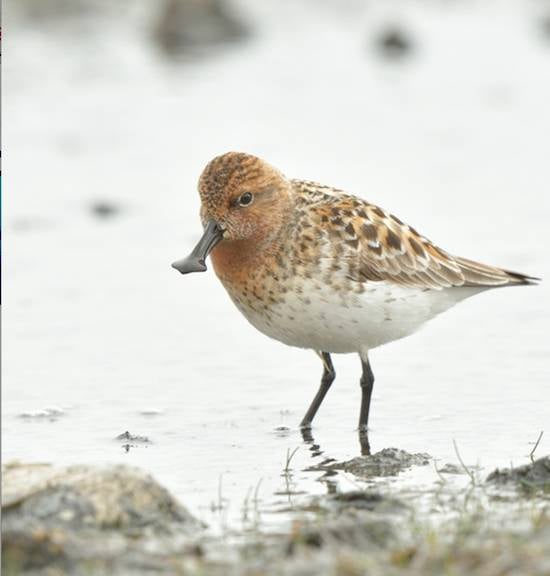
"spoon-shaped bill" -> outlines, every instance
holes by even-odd
[[[203,235],[191,253],[186,257],[173,263],[171,266],[183,274],[195,272],[203,272],[207,270],[205,262],[206,258],[211,251],[223,238],[223,232],[215,220],[209,220],[205,227]]]

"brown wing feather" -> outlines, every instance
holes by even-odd
[[[337,254],[341,259],[349,262],[349,278],[360,281],[386,281],[405,286],[435,289],[465,286],[493,287],[509,285],[529,284],[538,279],[450,255],[415,230],[384,210],[361,199],[311,182],[294,181],[300,193],[308,196],[307,202],[312,206],[321,228],[330,229],[329,237],[331,244],[339,243]]]
[[[463,258],[453,256],[440,248],[395,217],[376,206],[368,205],[365,208],[368,220],[376,231],[376,240],[371,229],[370,238],[364,237],[360,243],[362,266],[361,270],[366,280],[380,279],[404,285],[437,289],[464,286],[494,287],[515,284],[529,284],[537,279],[495,267],[482,264]],[[354,217],[354,228],[360,228],[364,223],[365,218]]]

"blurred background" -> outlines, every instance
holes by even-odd
[[[384,206],[450,252],[537,276],[549,277],[550,213],[550,3],[539,0],[263,0],[12,0],[4,3],[4,66],[3,443],[3,458],[61,463],[123,461],[146,467],[206,520],[222,481],[227,502],[240,502],[260,480],[263,508],[276,508],[286,452],[299,446],[295,462],[298,471],[322,457],[347,458],[358,454],[355,426],[359,404],[359,363],[355,357],[336,357],[338,378],[316,420],[314,435],[324,454],[314,459],[295,429],[317,387],[321,369],[315,354],[287,348],[256,333],[236,311],[212,272],[182,278],[169,264],[187,253],[200,236],[196,182],[204,165],[216,155],[234,149],[260,155],[289,176],[335,185]],[[430,324],[420,334],[373,352],[375,383],[371,440],[373,451],[389,446],[430,453],[444,462],[453,457],[452,439],[456,439],[466,460],[490,467],[523,458],[549,419],[549,283],[536,288],[499,290],[472,299]],[[313,472],[297,472],[297,492],[325,491]],[[144,437],[133,442],[114,440],[125,431]]]

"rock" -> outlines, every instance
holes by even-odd
[[[117,215],[120,211],[120,207],[111,202],[105,201],[96,201],[91,204],[90,209],[91,213],[96,217],[102,219],[112,218],[112,217]]]
[[[446,464],[437,470],[441,474],[445,474],[462,475],[467,473],[463,468],[451,463],[446,463]]]
[[[162,50],[170,56],[177,56],[193,48],[202,48],[241,39],[246,35],[246,28],[229,10],[225,1],[221,0],[165,0],[162,4],[160,16],[154,30],[154,37]]]
[[[150,476],[137,468],[122,465],[57,467],[47,464],[23,464],[15,463],[4,466],[2,472],[2,542],[3,546],[2,567],[8,573],[20,573],[31,570],[47,568],[69,574],[133,574],[145,567],[166,574],[175,572],[181,557],[191,544],[193,535],[201,531],[203,527],[193,516]]]
[[[412,41],[407,33],[402,29],[396,26],[392,26],[383,31],[376,40],[376,47],[384,56],[397,59],[406,56],[412,49]]]
[[[152,443],[148,436],[144,436],[131,434],[129,431],[123,433],[118,435],[115,439],[121,441],[123,449],[127,452],[129,452],[131,448],[135,448],[139,445],[144,445],[146,446]]]
[[[529,490],[536,489],[550,490],[550,456],[545,456],[529,464],[515,468],[499,469],[494,470],[487,478],[486,482],[498,484],[515,484],[521,487]]]
[[[357,457],[351,460],[339,463],[321,464],[318,466],[310,468],[310,470],[343,470],[351,473],[357,476],[366,478],[371,477],[392,476],[414,465],[428,465],[431,459],[430,455],[423,453],[411,454],[403,450],[395,448],[386,448],[372,455]]]
[[[116,438],[116,440],[128,442],[138,443],[145,444],[151,443],[151,440],[146,436],[136,435],[132,434],[128,431],[123,432],[125,433],[119,434]]]

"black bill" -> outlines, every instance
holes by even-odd
[[[212,250],[223,238],[223,232],[215,220],[210,220],[206,225],[203,235],[196,246],[190,254],[185,258],[172,263],[172,267],[184,274],[195,272],[202,272],[207,270],[205,259]]]

